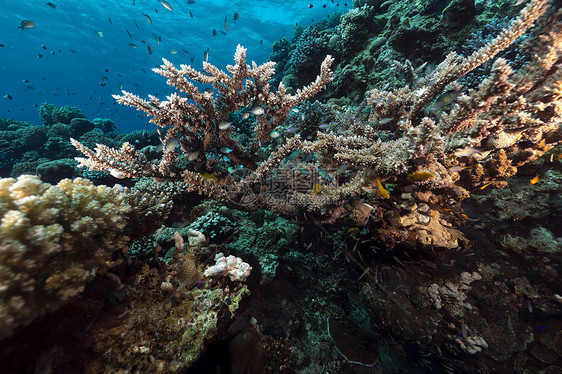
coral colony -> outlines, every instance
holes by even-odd
[[[496,21],[489,29],[501,29],[495,38],[473,33],[466,56],[451,51],[436,67],[389,60],[409,83],[399,87],[367,87],[356,106],[309,101],[341,80],[338,56],[321,56],[316,77],[296,90],[276,81],[275,62],[247,63],[245,47],[237,45],[233,63],[223,71],[205,60],[202,71],[186,65],[175,66],[166,59],[154,71],[176,90],[162,99],[150,94],[147,100],[124,90],[115,100],[145,113],[156,130],[112,138],[113,122],[99,119],[90,121],[76,108],[43,104],[39,111],[46,128],[24,124],[30,149],[44,156],[36,175],[15,175],[21,160],[6,144],[0,170],[11,171],[14,178],[0,178],[0,357],[7,362],[7,372],[158,373],[341,373],[383,366],[388,372],[436,365],[447,372],[559,372],[562,365],[560,318],[562,297],[544,284],[559,284],[560,263],[549,259],[562,250],[555,226],[537,226],[549,205],[560,206],[562,122],[562,12],[559,1],[530,0],[513,20]],[[310,73],[306,59],[324,30],[312,27],[302,31],[289,61],[296,75]],[[342,33],[329,38],[327,45],[335,48],[361,29],[351,17],[361,18],[376,1],[359,6],[342,17]],[[67,140],[82,154],[64,162],[48,155],[74,152]],[[514,65],[502,53],[507,49],[518,58]],[[160,1],[167,12],[177,5]],[[14,130],[1,122],[3,133]]]

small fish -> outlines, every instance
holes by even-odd
[[[382,125],[384,125],[390,123],[393,119],[394,118],[386,117],[388,118],[384,118],[380,120],[379,119],[379,124]]]
[[[249,111],[250,113],[256,116],[260,116],[264,114],[264,109],[260,106],[253,106]]]
[[[312,188],[312,191],[316,194],[320,194],[322,190],[322,184],[320,183],[315,183]]]
[[[468,167],[454,166],[448,169],[451,172],[458,172],[462,171],[462,170],[467,168]]]
[[[125,30],[130,38],[132,38],[132,34],[126,29]]]
[[[137,48],[139,47],[135,44],[133,43],[128,43],[129,47],[130,45],[131,47],[136,49]]]
[[[200,174],[204,179],[209,180],[215,180],[219,179],[213,174],[209,173],[202,173]]]
[[[270,137],[274,139],[279,137],[280,135],[280,133],[276,131],[272,131],[270,134]]]
[[[164,145],[164,149],[163,147],[164,152],[168,152],[172,151],[178,146],[179,142],[179,141],[176,137],[172,137],[165,140]]]
[[[479,221],[479,219],[477,218],[471,218],[466,215],[467,214],[462,213],[461,216],[462,217],[467,220],[470,221]]]
[[[204,89],[204,92],[212,94],[216,93],[215,92],[213,88],[208,87]]]
[[[481,150],[473,147],[468,147],[464,148],[455,152],[455,156],[460,157],[467,157],[477,153],[481,153]]]
[[[232,124],[232,121],[228,121],[224,120],[219,123],[219,129],[222,130],[226,130],[230,128]]]
[[[239,13],[235,12],[234,15],[233,20],[236,21],[239,19]]]
[[[222,147],[221,146],[220,151],[223,153],[227,154],[232,152],[234,150],[227,147]]]
[[[56,9],[56,5],[51,2],[48,2],[44,4],[46,4],[46,5],[54,9]]]
[[[6,93],[4,96],[4,98],[9,99],[7,100],[12,100],[13,98],[10,94]]]
[[[5,45],[0,43],[0,47],[5,47]]]
[[[179,52],[175,49],[171,49],[170,48],[169,53],[174,55],[178,53]]]
[[[112,20],[111,20],[110,16],[108,16],[108,20],[110,24],[112,24]]]
[[[344,164],[337,170],[337,174],[343,174],[349,167],[349,165],[345,164]]]
[[[250,113],[246,112],[242,114],[242,119],[248,119],[250,115]]]
[[[183,51],[185,55],[188,56],[189,56],[189,52],[187,50],[183,49],[182,48],[182,53]]]
[[[187,153],[186,155],[188,159],[188,161],[195,161],[198,157],[200,153],[200,150],[194,150],[192,151]]]
[[[530,180],[530,184],[532,185],[536,184],[539,180],[539,175],[538,173],[531,179]]]
[[[467,339],[468,337],[468,329],[466,325],[464,324],[464,320],[462,320],[461,325],[461,331],[463,339]]]
[[[484,189],[493,183],[494,182],[489,182],[479,187],[480,190],[483,190]]]
[[[146,14],[142,12],[140,13],[146,18],[150,25],[152,25],[152,21],[149,15]],[[137,27],[138,29],[138,26]]]
[[[212,35],[215,36],[217,35],[217,30],[215,29],[212,30]]]
[[[150,56],[153,52],[153,47],[149,45],[148,46],[148,50]]]
[[[297,133],[295,132],[299,131],[299,128],[298,127],[294,127],[294,126],[289,128],[285,131],[288,133]]]
[[[434,174],[430,172],[424,171],[420,171],[422,172],[417,172],[409,174],[407,176],[409,180],[420,182],[426,181],[431,179],[434,178]]]
[[[319,168],[317,170],[320,175],[324,178],[330,183],[332,182],[332,178],[330,178],[328,174],[323,170]]]
[[[286,158],[286,162],[287,162],[298,159],[299,154],[300,156],[301,151],[297,150],[295,150]]]
[[[321,124],[320,126],[319,124],[319,129],[322,130],[327,130],[332,126],[329,124]]]
[[[391,196],[389,194],[388,192],[383,186],[379,178],[377,177],[375,180],[376,185],[379,193],[382,198],[387,199]]]
[[[208,62],[209,54],[209,50],[207,47],[207,49],[204,53],[204,61],[207,62]]]
[[[194,18],[194,17],[191,10],[189,10],[190,17],[193,18]]]
[[[25,29],[31,29],[36,27],[34,26],[36,26],[34,22],[30,20],[22,20],[20,26],[17,28],[19,28],[23,31]]]
[[[105,170],[111,175],[116,178],[121,179],[125,178],[125,175],[121,172],[117,170],[112,168],[109,168]]]
[[[158,1],[168,10],[172,11],[173,9],[171,5],[167,2],[168,1],[163,0]]]
[[[224,24],[225,30],[225,32],[228,32],[227,17],[225,16]]]
[[[434,112],[435,111],[440,109],[446,106],[451,103],[459,97],[462,93],[462,91],[459,91],[454,90],[443,93],[437,100],[436,103],[432,105],[430,111]]]
[[[225,32],[226,31],[220,30],[219,31],[221,34],[226,36],[228,34]]]
[[[93,31],[101,38],[105,37],[104,36],[104,33],[102,31],[98,31],[94,29]]]

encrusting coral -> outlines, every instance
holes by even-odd
[[[158,226],[171,207],[167,198],[149,197],[136,193],[120,192],[107,186],[96,186],[86,179],[64,179],[56,185],[44,183],[36,176],[23,175],[16,179],[10,178],[0,179],[0,340],[11,335],[16,327],[27,324],[41,315],[55,310],[82,292],[87,282],[91,281],[97,273],[112,267],[112,253],[125,249],[130,238],[155,229],[151,220],[155,216]],[[142,211],[149,219],[139,218]]]
[[[316,81],[293,96],[287,95],[282,84],[274,95],[267,82],[273,73],[273,62],[250,68],[245,61],[245,48],[237,47],[234,66],[227,66],[231,76],[204,62],[205,75],[183,64],[179,70],[166,61],[157,72],[168,78],[168,82],[186,95],[173,93],[164,102],[151,95],[148,102],[126,92],[115,99],[145,112],[159,128],[166,151],[159,163],[151,163],[128,143],[119,150],[100,145],[93,151],[73,139],[74,144],[87,158],[77,158],[81,166],[96,170],[109,170],[117,177],[152,177],[160,181],[180,181],[188,184],[189,189],[243,210],[267,209],[308,222],[366,224],[370,219],[399,228],[403,239],[416,233],[415,227],[400,227],[400,220],[389,220],[387,216],[397,214],[389,205],[401,206],[405,194],[414,198],[416,204],[425,203],[432,205],[426,215],[435,219],[432,225],[447,231],[450,222],[462,221],[461,209],[449,209],[476,189],[490,186],[498,188],[505,186],[505,180],[516,172],[518,167],[539,157],[562,140],[560,129],[562,95],[560,57],[562,34],[560,27],[561,12],[545,0],[532,0],[500,35],[466,57],[450,53],[440,65],[414,81],[413,85],[390,91],[372,89],[357,110],[342,110],[336,119],[317,128],[316,138],[304,139],[298,133],[299,127],[286,129],[283,136],[279,126],[293,107],[317,92],[331,80],[331,56],[325,58]],[[457,81],[480,64],[491,59],[531,27],[539,19],[535,40],[524,47],[534,51],[534,58],[515,72],[502,58],[494,60],[490,75],[476,88],[463,92]],[[213,86],[215,93],[200,93],[188,79]],[[444,208],[451,213],[436,214]],[[398,214],[410,214],[411,208]],[[182,152],[176,151],[178,143]]]

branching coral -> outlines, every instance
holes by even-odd
[[[154,177],[158,180],[181,180],[189,185],[189,189],[246,210],[265,208],[285,215],[316,222],[365,224],[371,217],[387,225],[397,225],[407,237],[408,227],[400,227],[400,219],[388,220],[387,214],[394,215],[394,208],[379,200],[390,199],[390,204],[400,205],[403,193],[431,206],[428,214],[442,225],[461,218],[437,215],[437,210],[467,196],[470,190],[490,184],[500,188],[519,166],[536,158],[561,141],[560,129],[562,92],[560,67],[561,13],[546,0],[532,0],[501,34],[465,58],[452,53],[436,68],[410,86],[391,91],[371,90],[365,101],[356,111],[346,110],[328,124],[323,124],[315,138],[303,139],[295,126],[286,130],[290,134],[280,137],[274,127],[280,125],[294,105],[311,96],[330,80],[330,57],[326,58],[316,81],[293,96],[287,95],[282,84],[274,95],[266,82],[273,72],[273,63],[250,67],[245,64],[245,49],[238,47],[235,57],[236,65],[227,67],[231,76],[205,63],[206,75],[184,65],[179,71],[166,61],[157,72],[169,78],[169,82],[187,95],[172,94],[163,102],[152,96],[145,101],[129,93],[116,97],[119,101],[145,111],[160,128],[167,129],[165,146],[172,145],[158,164],[151,164],[128,144],[119,151],[99,145],[95,151],[73,142],[87,157],[78,159],[81,165],[97,170],[110,170],[122,177]],[[502,58],[495,61],[490,75],[476,88],[464,92],[456,81],[483,62],[491,59],[525,32],[546,12],[535,34],[534,59],[515,72]],[[200,83],[212,84],[218,95],[199,92],[187,78]],[[183,157],[173,149],[178,141],[184,153]]]

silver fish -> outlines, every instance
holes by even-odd
[[[34,22],[30,20],[22,20],[20,26],[17,28],[19,28],[23,31],[24,29],[28,29],[35,28],[35,26],[36,26]]]
[[[168,10],[172,11],[173,9],[171,5],[170,5],[167,1],[163,0],[158,1]]]
[[[232,123],[232,121],[228,121],[224,120],[219,123],[219,129],[222,130],[226,130],[230,128]]]
[[[264,114],[264,109],[260,106],[253,106],[255,107],[250,108],[249,112],[254,115],[256,116],[260,116]]]
[[[148,23],[152,25],[152,21],[149,15],[146,14],[142,12],[140,13],[144,15],[143,16],[148,20],[146,21],[150,22]]]
[[[165,140],[164,145],[164,152],[168,152],[172,151],[178,146],[179,142],[179,141],[176,137],[172,137]]]

